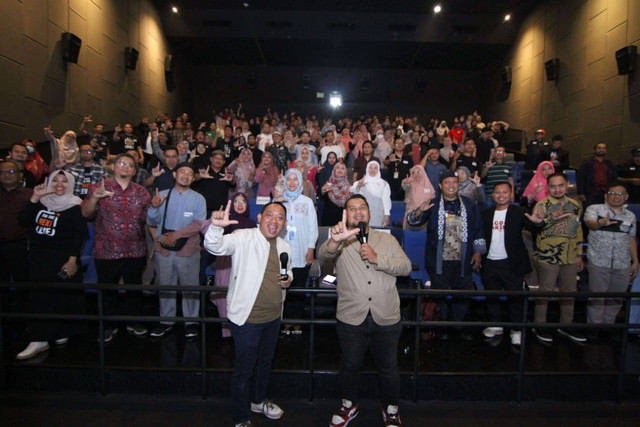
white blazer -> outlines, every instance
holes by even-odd
[[[245,323],[250,314],[262,283],[268,260],[270,245],[258,228],[236,230],[232,234],[223,235],[224,229],[211,224],[205,235],[204,242],[205,248],[214,255],[232,255],[232,264],[230,280],[227,296],[227,318],[235,324],[241,326]],[[290,278],[294,276],[291,267],[291,253],[290,246],[283,238],[277,237],[276,249],[279,255],[285,251],[289,257],[287,269]],[[285,296],[285,292],[283,288],[283,303]]]

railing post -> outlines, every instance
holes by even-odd
[[[413,365],[414,373],[413,398],[413,402],[417,403],[419,372],[419,364],[420,342],[420,334],[421,330],[420,326],[421,322],[421,311],[420,309],[422,297],[420,294],[416,294],[416,300],[415,319],[417,323],[414,329],[415,330],[414,337],[414,367]]]
[[[202,375],[201,384],[201,394],[202,400],[207,400],[207,370],[206,372],[207,365],[206,354],[207,356],[206,345],[206,324],[204,320],[206,316],[206,300],[205,296],[206,292],[203,291],[199,292],[200,304],[200,314],[199,318],[201,333],[201,370]],[[186,328],[186,321],[185,326]],[[222,328],[222,322],[221,325]]]
[[[624,327],[622,335],[621,344],[619,367],[617,390],[617,401],[621,402],[623,394],[623,385],[626,368],[626,356],[628,344],[628,335],[630,315],[631,301],[631,297],[625,296],[625,320]]]
[[[314,391],[314,371],[313,358],[315,339],[315,323],[314,325],[315,317],[315,292],[311,292],[310,311],[310,317],[311,321],[310,325],[308,354],[309,360],[309,384],[308,401],[311,402],[313,401]]]
[[[106,396],[106,375],[105,362],[104,323],[104,311],[103,290],[98,288],[98,296],[99,334],[98,332],[99,340],[99,353],[100,375],[100,391],[102,396]]]
[[[523,300],[523,326],[521,330],[521,339],[520,352],[518,372],[517,389],[517,403],[522,403],[522,396],[523,380],[525,360],[527,332],[529,297],[524,295]]]
[[[4,289],[0,289],[0,390],[2,391],[6,390],[5,375],[4,343],[3,325],[2,296],[4,293]],[[7,291],[8,294],[8,288]]]

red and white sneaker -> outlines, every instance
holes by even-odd
[[[385,423],[385,427],[402,427],[402,423],[400,417],[399,418],[398,406],[394,405],[388,405],[386,410],[384,409],[382,410],[384,423]]]
[[[342,399],[342,406],[339,411],[333,414],[331,422],[330,427],[346,427],[359,413],[359,405],[355,404],[355,405],[350,401],[346,399]]]

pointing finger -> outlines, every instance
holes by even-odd
[[[346,211],[347,210],[343,209],[342,222],[343,227],[345,224],[346,226]]]
[[[225,216],[229,217],[228,216],[230,212],[231,205],[231,201],[230,199],[227,203],[225,211]]]
[[[155,191],[155,196],[158,197],[159,197],[159,190],[157,187]]]

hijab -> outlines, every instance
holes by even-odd
[[[250,208],[249,201],[246,194],[237,192],[231,195],[229,199],[232,203],[230,212],[229,219],[238,221],[238,224],[231,224],[225,227],[225,234],[229,234],[238,229],[255,228],[256,224],[255,221],[250,218]],[[238,196],[242,197],[245,201],[246,205],[246,211],[240,214],[236,211],[235,206],[233,202]]]
[[[210,164],[210,157],[211,155],[210,150],[206,143],[202,142],[197,142],[195,146],[195,154],[198,156],[193,159],[193,164],[197,170],[202,169],[206,169]],[[205,146],[205,151],[203,154],[199,154],[197,151],[199,145]]]
[[[44,175],[47,175],[49,172],[49,167],[40,155],[37,150],[35,144],[32,140],[33,146],[33,152],[29,151],[28,158],[24,165],[26,169],[32,173],[36,178],[37,182],[41,181]],[[28,150],[30,146],[27,146],[28,139],[24,139],[22,143]]]
[[[473,184],[473,183],[470,178],[471,174],[468,168],[464,166],[461,166],[457,168],[457,170],[461,170],[465,172],[466,176],[466,178],[464,181],[460,181],[459,186],[459,192],[465,192],[468,186]]]
[[[331,189],[327,193],[329,198],[336,206],[343,207],[350,196],[350,185],[347,175],[346,165],[341,162],[340,166],[337,164],[333,167],[332,171],[331,176],[328,181],[331,185]],[[341,177],[337,177],[335,172],[337,167],[343,167],[345,168],[345,175]]]
[[[318,176],[317,180],[318,188],[321,188],[327,181],[331,176],[335,165],[338,161],[337,156],[334,152],[328,152],[327,158],[323,164],[323,168],[318,172],[317,176]],[[336,159],[333,164],[329,163],[329,159],[332,157]]]
[[[308,178],[309,170],[309,165],[302,160],[299,159],[294,162],[294,167],[299,170],[298,167],[299,166],[304,170],[300,171],[303,178],[303,190],[302,194],[308,197],[313,200],[315,200],[315,190],[313,185]]]
[[[364,182],[367,183],[365,187],[369,193],[377,197],[382,197],[383,192],[385,188],[388,184],[381,178],[380,165],[377,161],[373,161],[368,162],[366,168],[366,173],[364,178]],[[377,172],[376,175],[372,176],[369,173],[370,169],[374,164],[377,168]]]
[[[70,173],[63,170],[56,170],[48,177],[47,188],[49,190],[53,190],[53,182],[55,177],[59,174],[64,174],[68,181],[68,186],[64,195],[58,195],[54,193],[48,194],[42,197],[39,201],[49,210],[55,212],[62,212],[74,206],[82,204],[82,199],[81,199],[73,194],[75,186],[75,177]]]
[[[302,193],[303,189],[303,180],[301,172],[294,168],[292,168],[287,170],[284,176],[284,195],[289,201],[293,201],[299,197]],[[292,174],[296,175],[298,179],[298,187],[294,190],[289,190],[287,183],[287,177]]]
[[[410,190],[405,195],[406,212],[412,211],[419,207],[422,203],[433,199],[435,195],[435,191],[423,167],[419,165],[416,165],[412,167],[409,179],[411,186]],[[414,176],[414,171],[418,171],[417,177]]]
[[[383,129],[379,129],[376,133],[376,137],[372,144],[375,146],[374,154],[373,155],[379,159],[383,160],[393,151],[391,147],[385,138]]]
[[[542,171],[545,165],[550,165],[552,169],[552,173],[555,173],[555,168],[552,162],[548,161],[544,161],[539,164],[533,177],[525,189],[522,196],[525,197],[535,192],[536,185],[539,183],[542,185],[542,189],[539,191],[535,197],[535,201],[540,201],[548,196],[547,180],[544,176]]]

